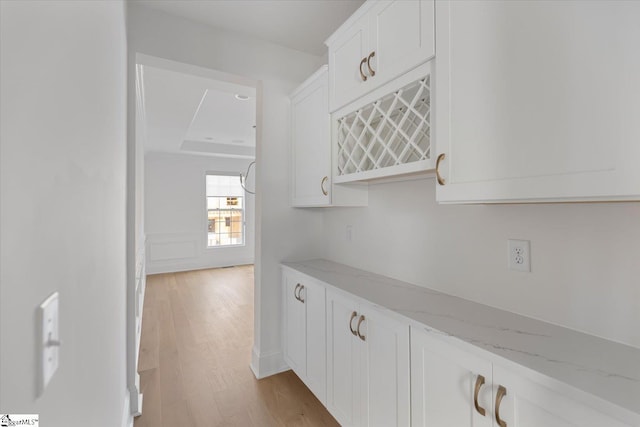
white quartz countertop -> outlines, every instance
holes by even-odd
[[[386,308],[416,322],[474,345],[501,357],[613,403],[636,414],[640,414],[640,349],[618,343],[467,300],[326,260],[317,259],[299,262],[283,262],[284,265],[372,303]]]

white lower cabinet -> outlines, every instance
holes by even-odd
[[[304,275],[287,270],[283,270],[284,318],[284,358],[287,363],[324,405],[326,401],[326,370],[325,289],[324,285]]]
[[[379,426],[383,427],[406,426],[410,425],[410,392],[409,329],[408,325],[389,316],[373,306],[327,289],[327,408],[342,426]]]
[[[491,389],[492,365],[489,361],[478,358],[448,345],[412,327],[411,331],[412,427],[492,427],[491,409],[492,403]],[[477,408],[474,404],[477,400]]]
[[[433,331],[427,326],[414,323],[382,307],[375,305],[289,267],[283,266],[283,349],[285,361],[326,407],[343,427],[640,427],[637,416],[601,399],[579,391],[550,378],[444,334]]]
[[[493,373],[494,395],[501,386],[506,394],[499,403],[500,410],[499,415],[505,426],[513,427],[630,427],[631,425],[606,415],[582,403],[576,401],[549,388],[528,379],[521,375],[494,364]]]
[[[413,427],[612,427],[631,427],[631,425],[613,418],[569,397],[529,379],[523,373],[517,373],[456,347],[433,335],[412,327],[411,332],[411,402]]]

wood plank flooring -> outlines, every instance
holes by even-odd
[[[139,366],[143,396],[143,414],[135,419],[135,427],[216,426],[335,426],[339,425],[296,375],[289,371],[257,381],[249,367],[253,337],[253,266],[237,267],[155,275],[148,276],[145,295]]]

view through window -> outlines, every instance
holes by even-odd
[[[245,228],[244,217],[244,192],[240,184],[239,177],[235,176],[231,176],[207,174],[206,179],[206,194],[208,229],[207,247],[214,247],[240,245],[244,245],[244,232]]]

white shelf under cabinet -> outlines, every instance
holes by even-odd
[[[333,138],[333,183],[341,183],[364,181],[426,172],[434,169],[431,133],[431,63],[425,63],[359,101],[339,110],[332,115]]]

